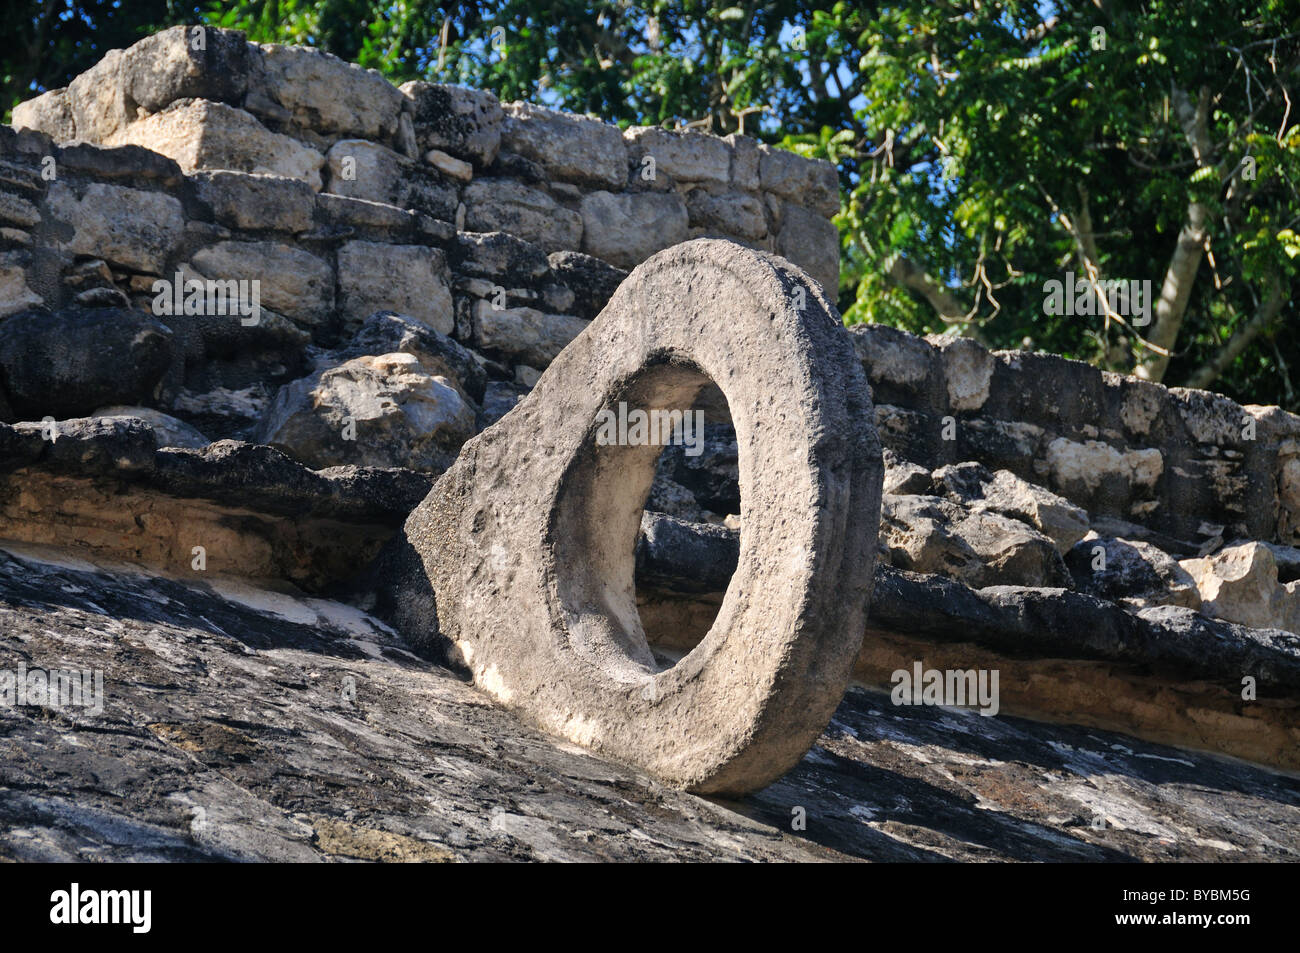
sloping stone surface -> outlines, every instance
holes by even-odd
[[[738,802],[709,800],[665,788],[640,773],[539,735],[487,701],[452,673],[412,656],[383,625],[347,606],[212,581],[181,582],[31,553],[0,552],[0,650],[11,665],[102,669],[105,699],[102,716],[27,706],[0,709],[0,859],[17,860],[516,861],[520,860],[1249,861],[1300,859],[1300,782],[1252,767],[1099,731],[942,709],[894,708],[883,693],[851,690],[814,748],[785,779]],[[806,814],[807,831],[791,831],[796,808]]]

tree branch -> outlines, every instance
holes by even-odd
[[[1269,279],[1268,289],[1254,316],[1234,333],[1230,339],[1216,355],[1192,373],[1185,386],[1203,389],[1209,387],[1255,338],[1268,329],[1281,311],[1285,298],[1281,281],[1275,275]]]

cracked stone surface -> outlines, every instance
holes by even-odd
[[[157,578],[122,566],[81,563],[53,550],[0,551],[0,655],[9,666],[100,668],[104,673],[104,712],[96,717],[72,708],[0,707],[0,860],[278,860],[311,861],[679,860],[1084,860],[1295,860],[1300,858],[1300,780],[1247,765],[1100,731],[936,708],[894,708],[884,693],[852,689],[809,754],[783,780],[740,800],[712,800],[670,789],[643,774],[539,734],[445,669],[413,656],[383,624],[341,603],[221,581]],[[803,807],[807,830],[792,831],[794,810]]]

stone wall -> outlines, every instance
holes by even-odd
[[[1300,417],[1270,406],[1242,405],[1212,392],[1162,386],[1049,354],[988,350],[968,338],[922,338],[886,326],[858,326],[850,329],[871,381],[882,442],[902,460],[930,469],[975,460],[992,470],[1005,469],[1030,482],[1046,486],[1089,512],[1094,527],[1107,526],[1118,535],[1148,539],[1184,556],[1237,539],[1267,540],[1290,545],[1300,541]]]
[[[473,232],[507,232],[551,252],[584,252],[627,270],[658,250],[692,237],[724,237],[779,253],[803,267],[835,294],[838,278],[838,239],[829,219],[838,209],[838,183],[834,168],[733,134],[725,138],[642,127],[622,131],[614,125],[524,103],[501,103],[490,92],[419,82],[395,88],[379,75],[309,48],[247,43],[238,31],[175,27],[111,54],[64,89],[51,91],[14,109],[13,126],[43,131],[60,143],[75,139],[106,145],[140,144],[177,161],[185,173],[221,169],[299,179],[316,191],[410,208]]]

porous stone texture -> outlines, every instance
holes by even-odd
[[[28,665],[105,671],[104,711],[98,715],[28,706],[0,707],[0,859],[8,861],[290,861],[294,862],[595,861],[1282,861],[1300,857],[1300,787],[1294,779],[1243,763],[1142,741],[1125,734],[940,708],[895,708],[886,692],[851,689],[812,751],[778,784],[730,804],[673,790],[640,772],[531,731],[444,668],[415,656],[382,622],[346,604],[200,576],[166,576],[9,544],[0,559],[0,651]],[[806,810],[807,833],[791,831],[792,807]]]
[[[334,271],[327,262],[304,250],[284,243],[267,242],[226,241],[197,251],[190,260],[198,272],[209,278],[218,276],[260,281],[261,304],[308,328],[326,319],[334,307]]]
[[[634,174],[639,176],[646,156],[653,158],[655,175],[665,174],[675,181],[709,183],[727,186],[730,176],[731,151],[724,140],[710,136],[672,132],[655,127],[631,127],[623,133]]]
[[[32,99],[15,105],[12,112],[11,122],[15,129],[30,129],[42,132],[58,141],[69,141],[76,138],[75,125],[67,89],[61,88],[48,91]]]
[[[564,113],[526,103],[505,103],[501,142],[502,148],[533,161],[555,179],[602,188],[622,189],[626,181],[628,170],[627,153],[618,127],[593,119]]]
[[[358,357],[281,388],[257,436],[258,442],[278,447],[314,469],[347,464],[440,472],[448,466],[462,443],[475,432],[475,412],[449,379],[429,372],[414,353],[398,352]]]
[[[221,169],[302,179],[315,191],[321,188],[321,169],[325,158],[319,151],[290,137],[270,131],[248,112],[228,105],[201,100],[179,100],[160,112],[122,127],[102,140],[109,145],[137,144],[172,158],[187,172],[205,169]]]
[[[5,320],[0,338],[0,365],[8,403],[21,419],[34,420],[80,416],[106,404],[132,403],[151,397],[171,358],[171,329],[137,312],[115,308],[85,309],[73,307],[53,314],[38,308],[17,313]]]
[[[413,630],[453,645],[481,688],[546,730],[645,768],[674,784],[700,791],[739,793],[761,787],[796,763],[820,732],[843,693],[870,589],[882,469],[873,431],[851,421],[871,418],[865,379],[832,306],[806,277],[772,257],[703,239],[668,250],[634,271],[598,319],[570,344],[509,416],[472,440],[405,525],[404,537],[428,575],[431,597],[407,596],[404,617]],[[715,626],[701,647],[673,668],[658,672],[635,611],[632,549],[659,446],[595,446],[593,432],[598,411],[630,396],[650,407],[687,406],[710,377],[724,388],[738,434],[747,544]],[[544,456],[534,452],[539,433],[551,448]],[[793,307],[797,287],[804,288],[805,309]],[[773,418],[787,422],[780,429],[762,426]]]
[[[400,90],[409,102],[417,144],[420,151],[437,150],[464,157],[480,168],[488,167],[496,158],[500,145],[504,113],[498,100],[489,92],[413,80],[403,85]]]
[[[686,240],[689,233],[689,220],[684,201],[677,194],[645,193],[617,194],[598,190],[583,197],[580,208],[583,226],[582,251],[622,268],[631,268],[658,251]]]
[[[304,232],[312,227],[316,201],[315,194],[307,184],[297,179],[249,174],[228,171],[197,172],[193,178],[197,198],[211,208],[215,223],[237,229],[278,231],[294,234]]]
[[[409,315],[438,332],[449,335],[454,329],[451,294],[447,284],[445,258],[440,250],[416,245],[406,246],[369,242],[349,242],[338,249],[339,305],[349,326],[354,327],[375,311],[390,310]]]
[[[1060,496],[1024,480],[1007,470],[999,470],[991,474],[978,463],[967,463],[943,467],[935,471],[931,478],[936,491],[976,512],[990,511],[1026,522],[1053,540],[1059,552],[1065,553],[1089,532],[1090,525],[1087,512]]]
[[[580,247],[583,229],[583,217],[577,213],[562,207],[546,193],[512,181],[480,178],[469,185],[464,191],[463,198],[466,206],[465,225],[470,231],[483,232],[501,231],[512,234],[538,245],[548,252],[567,250],[576,251]]]
[[[1099,536],[1090,532],[1068,552],[1066,562],[1076,585],[1080,590],[1115,601],[1143,607],[1155,605],[1176,605],[1194,609],[1201,609],[1201,599],[1196,581],[1178,562],[1153,545],[1141,541]]]
[[[304,47],[261,44],[258,73],[259,91],[286,112],[291,122],[301,128],[314,130],[327,136],[355,137],[388,140],[396,134],[403,95],[376,71],[364,69],[325,52]]]
[[[384,146],[361,139],[345,139],[334,144],[328,152],[329,185],[327,190],[331,193],[415,210],[449,221],[454,218],[459,199],[453,183],[427,164],[418,163]]]
[[[145,421],[153,431],[159,447],[173,447],[197,449],[205,447],[211,442],[198,430],[181,420],[148,407],[119,405],[98,408],[91,416],[113,418],[131,418]]]
[[[1254,627],[1279,628],[1300,633],[1300,582],[1280,583],[1276,558],[1272,550],[1263,544],[1252,541],[1226,547],[1210,557],[1181,560],[1180,565],[1194,580],[1206,612],[1216,617]]]
[[[548,314],[528,307],[496,309],[489,301],[480,300],[475,304],[473,316],[473,341],[479,349],[539,368],[547,367],[563,349],[587,327],[588,322],[567,316]]]
[[[67,228],[68,236],[58,242],[58,247],[68,252],[101,258],[130,269],[146,273],[161,274],[168,256],[181,237],[184,221],[181,203],[167,194],[126,188],[104,183],[91,183],[79,196],[70,186],[57,182],[50,189],[48,208],[52,217]]]

